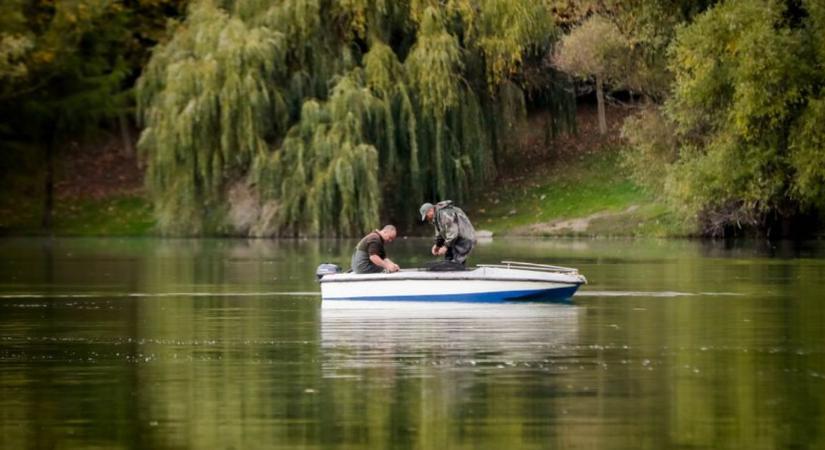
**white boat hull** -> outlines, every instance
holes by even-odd
[[[473,270],[454,272],[403,271],[391,274],[336,274],[323,276],[321,280],[322,299],[327,300],[375,300],[386,301],[390,300],[413,301],[457,301],[494,302],[524,300],[558,300],[570,298],[586,279],[577,273],[562,273],[506,268],[482,267]]]

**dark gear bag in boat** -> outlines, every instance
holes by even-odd
[[[424,267],[426,271],[441,272],[460,271],[464,271],[468,269],[462,264],[454,261],[446,260],[441,261],[437,261],[425,263]]]

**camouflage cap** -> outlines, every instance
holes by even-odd
[[[421,220],[424,221],[426,217],[427,212],[432,208],[435,206],[429,202],[422,204],[419,210],[419,211],[421,215]]]

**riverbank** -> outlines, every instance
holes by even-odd
[[[499,178],[486,193],[463,205],[478,228],[491,231],[497,235],[558,236],[641,236],[674,237],[691,235],[695,230],[671,213],[665,205],[630,180],[621,164],[622,141],[619,136],[620,125],[631,110],[617,107],[608,109],[609,132],[603,136],[598,133],[595,108],[585,104],[578,110],[577,133],[564,134],[550,138],[546,135],[546,118],[541,114],[532,114],[515,143],[516,151],[510,155],[510,165],[499,170]],[[57,167],[56,194],[52,234],[60,236],[145,236],[154,234],[154,220],[150,202],[143,187],[143,171],[134,152],[124,148],[118,136],[108,136],[87,144],[72,144]],[[41,177],[22,177],[11,182],[17,192],[0,198],[0,233],[7,235],[39,235],[48,234],[40,227],[43,207]]]
[[[0,197],[0,235],[33,236],[51,234],[58,236],[152,236],[155,221],[152,215],[152,209],[143,187],[143,171],[133,150],[124,146],[120,136],[109,135],[84,143],[68,142],[63,157],[58,159],[55,169],[55,194],[52,231],[47,231],[41,227],[44,204],[43,173],[32,176],[30,167],[43,167],[36,161],[20,161],[21,171],[3,182],[3,193]]]
[[[588,155],[575,164],[543,168],[532,175],[512,182],[502,183],[502,188],[483,197],[480,201],[469,208],[478,229],[491,230],[495,235],[555,236],[587,236],[591,237],[630,236],[680,237],[691,235],[691,229],[682,222],[652,195],[644,191],[622,174],[618,152],[612,151],[604,154]]]
[[[624,144],[620,137],[620,128],[631,109],[613,107],[608,110],[608,134],[599,135],[595,108],[585,106],[580,108],[577,119],[577,133],[559,135],[548,143],[543,142],[541,117],[533,116],[523,134],[520,146],[524,154],[523,163],[501,176],[496,188],[469,204],[467,208],[478,228],[491,231],[496,235],[609,237],[614,236],[643,237],[682,237],[694,235],[696,227],[679,217],[654,195],[644,190],[630,179],[620,159]]]

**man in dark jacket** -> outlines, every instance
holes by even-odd
[[[392,225],[386,225],[380,230],[375,230],[363,238],[357,245],[351,261],[352,271],[356,273],[367,273],[394,272],[399,271],[399,266],[387,258],[384,248],[384,244],[392,242],[396,237],[396,228]]]
[[[435,226],[435,242],[430,252],[435,256],[444,255],[446,260],[464,264],[475,243],[475,231],[469,219],[463,210],[453,205],[449,199],[435,204],[425,203],[420,207],[421,221],[427,220]]]

